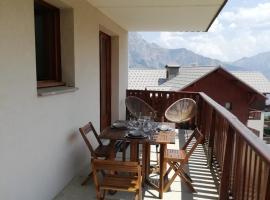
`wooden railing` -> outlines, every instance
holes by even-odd
[[[207,154],[210,167],[213,163],[213,158],[215,158],[216,162],[219,166],[220,171],[219,176],[220,181],[219,186],[219,199],[224,200],[231,198],[238,200],[254,199],[255,200],[270,200],[270,149],[263,141],[258,138],[243,124],[235,116],[204,93],[184,92],[154,91],[127,90],[127,96],[136,96],[144,100],[156,110],[159,118],[164,120],[164,113],[167,107],[177,100],[186,97],[194,99],[197,103],[198,107],[197,115],[194,123],[205,136]]]

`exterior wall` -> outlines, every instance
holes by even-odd
[[[74,12],[74,56],[75,86],[79,88],[77,92],[44,97],[37,97],[35,62],[34,19],[33,0],[0,0],[0,117],[0,199],[7,200],[50,200],[85,166],[89,163],[89,153],[77,129],[89,121],[93,122],[97,130],[99,130],[99,31],[103,26],[113,37],[113,49],[118,52],[113,52],[112,102],[113,119],[125,118],[125,110],[124,101],[128,75],[127,32],[102,14],[85,0],[60,0],[66,5],[72,8]],[[51,0],[51,2],[60,2],[57,0]]]
[[[259,138],[263,140],[264,126],[264,112],[260,112],[261,117],[259,118],[261,119],[258,119],[248,120],[247,125],[247,127],[249,127],[258,131],[259,131]]]
[[[213,73],[212,73],[198,81],[194,84],[184,89],[184,91],[204,92],[205,93],[220,104],[224,106],[226,102],[231,102],[232,104],[232,108],[231,112],[237,116],[244,124],[246,124],[248,117],[248,110],[249,106],[248,101],[248,92],[247,92],[239,86],[234,83],[236,82],[231,81],[223,76],[217,72]]]

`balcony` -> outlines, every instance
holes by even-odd
[[[1,1],[1,15],[0,20],[1,28],[1,70],[0,137],[0,199],[49,200],[59,194],[56,199],[94,199],[93,183],[82,188],[80,184],[85,175],[78,176],[80,169],[89,164],[89,154],[78,132],[80,126],[90,121],[100,130],[101,119],[112,121],[125,118],[125,110],[124,101],[128,84],[128,31],[208,31],[218,15],[228,1],[224,0],[188,1],[190,0],[172,1],[153,0],[135,1],[113,0],[109,1],[93,0],[27,0],[23,1]],[[195,99],[199,107],[196,119],[188,127],[197,126],[205,136],[205,143],[198,148],[190,163],[190,173],[199,192],[191,195],[180,183],[178,178],[171,191],[165,194],[165,199],[179,198],[208,199],[228,199],[229,195],[237,199],[270,199],[269,162],[270,164],[269,151],[258,138],[254,135],[233,115],[204,94],[200,93],[178,93],[170,92],[128,91],[126,95],[134,95],[144,99],[158,111],[159,119],[164,120],[163,114],[167,106],[179,98],[188,97]],[[43,34],[52,39],[54,55],[46,48],[51,56],[46,61],[58,66],[43,65],[50,71],[46,86],[67,85],[62,87],[38,88],[41,79],[37,77],[35,21],[35,2],[50,4],[57,12],[51,18],[56,26],[46,22],[54,31],[56,37],[49,37],[46,30]],[[108,56],[111,60],[109,68],[110,74],[101,78],[100,61],[108,61],[109,59],[100,59],[100,31],[111,37],[111,50]],[[100,100],[100,91],[104,78],[110,87],[106,93],[111,106],[108,110],[111,118],[101,116],[101,107],[107,105]],[[143,195],[146,199],[157,198],[157,193],[150,189]],[[180,130],[179,141],[183,140],[188,131]],[[130,198],[119,193],[109,198]],[[68,183],[70,183],[63,192],[59,193]],[[212,188],[207,190],[202,185]],[[61,60],[61,71],[59,67]]]
[[[205,141],[196,150],[189,162],[188,168],[190,175],[193,180],[193,184],[197,192],[192,194],[181,183],[179,179],[176,179],[169,192],[165,193],[163,199],[182,199],[186,200],[193,199],[270,199],[270,149],[255,135],[231,113],[212,99],[203,93],[185,92],[151,91],[135,90],[127,90],[127,96],[136,96],[142,99],[152,106],[157,112],[158,117],[162,122],[164,119],[164,113],[167,107],[177,100],[183,98],[192,98],[197,102],[198,108],[197,114],[194,120],[179,129],[178,144],[171,146],[178,149],[184,141],[186,137],[190,132],[189,127],[198,127],[205,137]],[[93,183],[90,183],[86,188],[80,186],[80,182],[84,177],[76,177],[56,198],[57,200],[78,198],[76,199],[95,199]],[[143,195],[145,199],[154,199],[158,198],[158,193],[150,188],[145,187]],[[118,199],[122,198],[130,200],[129,194],[119,194],[107,198]],[[153,175],[153,179],[158,178],[158,175]],[[155,158],[154,152],[150,155]]]

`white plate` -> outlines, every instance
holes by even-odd
[[[122,122],[116,122],[112,124],[114,127],[119,128],[123,128],[127,127],[126,123]]]
[[[168,125],[163,124],[163,125],[158,126],[158,128],[162,131],[172,130],[171,129]]]
[[[136,130],[132,130],[128,132],[127,137],[140,139],[141,138],[145,138],[148,136],[146,135],[141,131]]]
[[[141,136],[145,134],[141,131],[137,130],[132,130],[128,132],[130,133],[128,134],[136,136]]]

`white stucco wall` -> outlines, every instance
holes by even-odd
[[[68,5],[74,9],[74,41],[75,85],[80,89],[76,92],[44,97],[37,97],[36,83],[35,58],[34,25],[33,0],[0,0],[0,7],[0,138],[0,200],[45,200],[52,199],[72,178],[84,166],[89,162],[89,153],[77,129],[89,121],[93,122],[97,130],[99,130],[99,32],[101,25],[113,36],[114,48],[120,52],[113,52],[113,71],[112,86],[114,94],[112,98],[113,119],[124,118],[125,112],[124,101],[127,84],[128,59],[127,52],[127,32],[103,15],[84,0],[62,0]]]
[[[264,112],[261,112],[261,119],[259,120],[248,120],[247,123],[247,127],[249,127],[259,131],[260,133],[259,138],[263,140],[264,126]]]

